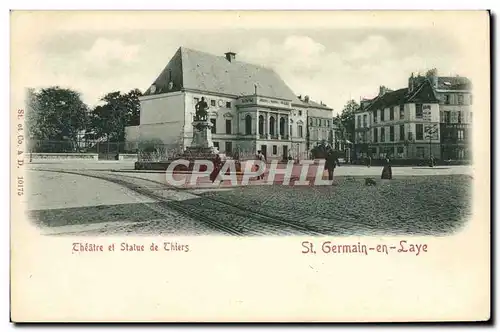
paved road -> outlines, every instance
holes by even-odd
[[[71,169],[76,170],[111,170],[134,171],[134,162],[126,161],[68,161],[64,162],[50,161],[45,162],[39,162],[27,164],[28,169],[63,169],[67,170]],[[423,166],[424,167],[393,167],[393,175],[438,175],[461,174],[472,175],[474,171],[474,166],[440,166],[432,168]],[[375,166],[371,167],[352,165],[343,165],[335,169],[335,175],[340,176],[380,176],[382,170],[382,166]]]
[[[445,233],[459,228],[469,216],[471,176],[455,174],[428,177],[415,175],[428,169],[401,168],[408,175],[401,175],[390,181],[381,181],[377,176],[377,184],[374,188],[365,186],[362,178],[350,177],[337,177],[334,186],[315,187],[260,186],[190,191],[180,191],[148,180],[164,177],[162,173],[120,173],[104,171],[79,171],[99,177],[106,177],[113,181],[78,175],[35,170],[29,171],[28,182],[31,189],[28,196],[32,219],[51,233],[108,234],[170,234],[183,235],[222,234],[233,233],[245,235],[268,234],[296,234],[313,233],[345,235],[380,234],[428,234]],[[350,171],[359,175],[377,171],[375,167],[370,169],[362,167],[340,167],[337,173]],[[459,167],[454,172],[468,173],[467,168]],[[441,172],[451,172],[450,169],[435,169]]]

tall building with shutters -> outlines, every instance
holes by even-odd
[[[411,76],[408,80],[408,87],[393,91],[381,86],[377,97],[370,100],[363,100],[355,116],[355,145],[356,157],[360,159],[369,156],[373,158],[420,159],[428,159],[432,156],[437,159],[470,159],[469,146],[470,128],[472,120],[472,111],[469,107],[472,103],[471,83],[466,77],[439,77],[436,70],[431,70],[427,76]]]

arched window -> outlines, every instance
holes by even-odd
[[[286,118],[282,117],[280,119],[280,125],[279,132],[281,136],[284,136],[285,134],[285,119]]]
[[[252,133],[252,118],[249,114],[245,116],[245,134],[247,135],[251,135]]]
[[[273,136],[275,135],[275,121],[274,117],[271,116],[269,122],[269,133],[272,137]]]
[[[258,127],[259,129],[259,133],[260,135],[264,134],[264,117],[261,115],[259,115],[259,123]]]

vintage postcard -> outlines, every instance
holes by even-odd
[[[487,11],[12,11],[11,18],[11,320],[17,322],[398,322],[485,321],[490,319],[490,19]]]

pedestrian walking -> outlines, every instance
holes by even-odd
[[[325,166],[328,172],[328,178],[329,180],[333,180],[334,170],[338,161],[333,150],[329,150],[327,154],[325,160]]]
[[[382,172],[381,179],[392,179],[392,168],[390,162],[390,160],[387,156],[386,161]]]
[[[367,167],[370,168],[371,166],[372,160],[371,156],[368,156],[367,161]]]
[[[257,155],[257,159],[260,161],[265,164],[266,163],[266,159],[261,150],[259,150]],[[264,172],[257,178],[262,179],[264,178]],[[259,167],[261,166],[257,166],[257,170],[259,170]]]
[[[219,155],[220,154],[216,154],[213,160],[214,167],[213,170],[210,175],[210,180],[214,183],[222,167],[222,161]]]

